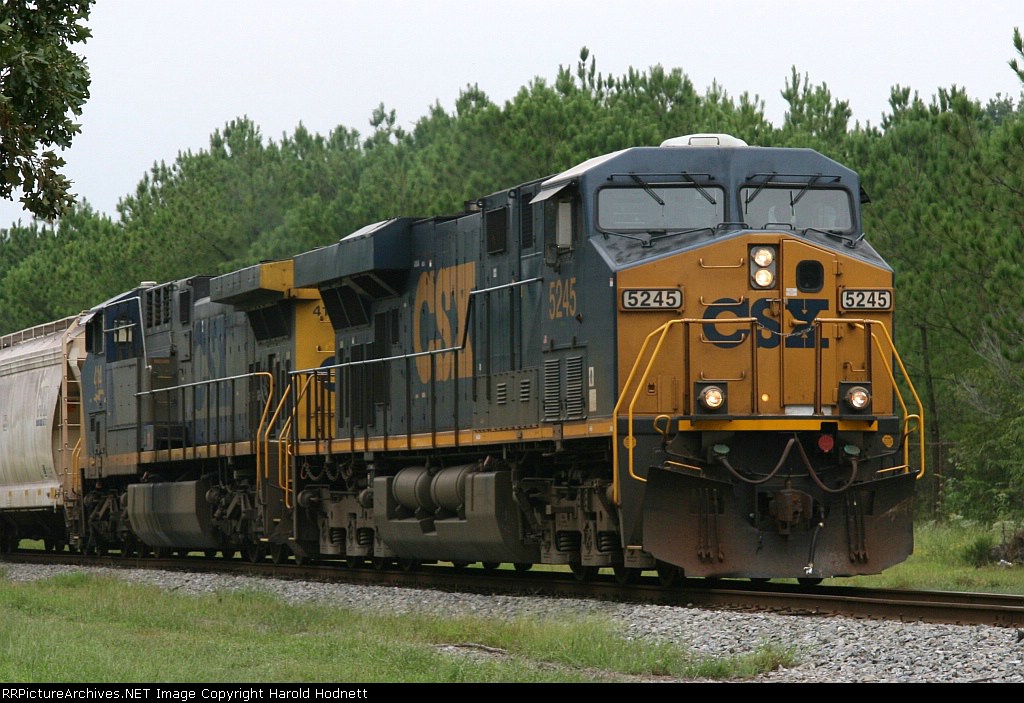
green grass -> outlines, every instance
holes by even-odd
[[[878,575],[826,580],[828,585],[850,585],[879,588],[941,590],[972,592],[986,592],[1024,595],[1024,568],[1021,564],[1003,565],[991,553],[997,545],[1006,543],[1021,530],[1019,526],[1006,525],[986,526],[968,522],[919,523],[915,531],[915,552],[904,562]]]
[[[601,617],[497,620],[474,618],[440,618],[427,615],[373,616],[322,605],[289,606],[269,594],[254,591],[188,596],[76,572],[33,583],[7,582],[0,564],[0,682],[359,682],[363,683],[546,682],[630,681],[635,676],[740,680],[798,662],[797,649],[763,642],[751,655],[719,658],[700,657],[680,646],[626,640],[611,621]],[[992,551],[1020,533],[1019,526],[985,526],[962,522],[917,525],[914,554],[905,562],[875,576],[829,580],[825,583],[890,588],[999,592],[1024,595],[1024,566],[1000,566]]]
[[[252,591],[189,596],[77,572],[31,583],[0,582],[0,682],[333,682],[559,682],[628,681],[630,676],[669,676],[681,679],[708,678],[743,678],[795,663],[794,650],[765,643],[750,655],[706,659],[674,645],[628,641],[604,618],[499,621],[475,618],[439,618],[426,615],[370,616],[335,607],[316,605],[291,606],[268,594]]]

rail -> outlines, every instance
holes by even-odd
[[[238,383],[264,379],[266,383],[263,405],[247,403],[246,416],[259,414],[259,419],[245,441],[249,442],[257,464],[257,477],[261,472],[260,438],[267,431],[269,409],[274,401],[275,386],[273,374],[266,370],[137,392],[134,396],[139,400],[136,407],[139,454],[143,452],[143,433],[146,425],[150,424],[153,434],[151,451],[158,460],[162,452],[169,461],[174,450],[180,450],[184,459],[190,452],[192,459],[198,458],[200,447],[219,447],[226,444],[230,447],[230,457],[235,456],[236,444],[239,439],[237,428],[239,413],[238,402]],[[168,396],[162,407],[176,409],[173,418],[169,409],[163,417],[158,417],[158,402],[164,395]],[[147,398],[153,398],[148,424],[143,416],[146,409],[142,401]],[[224,395],[230,395],[230,403],[221,402]],[[259,396],[247,390],[245,398]],[[200,410],[204,411],[199,419],[194,418]]]
[[[904,426],[901,438],[903,465],[883,469],[887,472],[910,470],[910,434],[917,432],[920,457],[917,479],[925,474],[925,442],[923,426],[923,406],[885,324],[881,320],[842,318],[817,318],[810,323],[814,327],[815,361],[815,396],[814,411],[817,416],[822,414],[822,341],[821,325],[831,323],[839,323],[868,331],[866,338],[866,360],[869,366],[873,357],[870,347],[876,348],[903,414]],[[619,419],[626,404],[627,435],[622,439],[627,455],[627,472],[630,478],[645,483],[646,478],[636,473],[634,455],[637,440],[634,431],[634,411],[642,391],[653,368],[660,355],[669,332],[674,328],[681,328],[684,364],[683,388],[690,389],[690,326],[708,324],[709,320],[697,318],[680,318],[663,323],[646,336],[636,356],[613,410],[612,437],[614,450],[612,454],[613,470],[612,502],[619,506],[622,475],[619,447]],[[739,344],[749,341],[751,349],[751,410],[755,416],[759,411],[759,399],[757,395],[757,351],[754,342],[759,327],[757,318],[742,318],[714,319],[716,325],[731,324],[751,327],[749,333],[740,339]],[[917,413],[911,413],[893,369],[886,359],[886,349],[895,361],[916,407]],[[687,392],[683,415],[692,415],[693,397]],[[634,380],[643,368],[631,396]],[[881,327],[882,334],[876,334],[875,327]]]
[[[298,377],[293,377],[293,382],[284,390],[264,433],[261,439],[262,451],[266,459],[262,473],[257,471],[257,493],[264,479],[269,479],[269,469],[270,435],[282,415],[286,418],[278,435],[277,456],[278,486],[282,489],[284,506],[290,510],[292,506],[291,496],[294,491],[290,477],[288,457],[292,456],[291,441],[294,421],[299,405],[305,397],[314,380],[321,379],[322,372],[307,377],[296,392],[291,412],[287,410],[292,390],[296,385],[295,381]]]
[[[294,413],[304,412],[307,419],[306,432],[295,437],[302,441],[323,442],[336,414],[339,440],[349,442],[349,450],[355,453],[360,433],[366,440],[372,427],[376,428],[373,434],[387,444],[394,438],[411,450],[414,435],[430,434],[432,444],[436,443],[438,433],[458,429],[461,406],[460,400],[464,394],[475,400],[478,393],[478,385],[489,373],[489,369],[477,371],[463,359],[474,322],[473,312],[479,301],[487,301],[490,295],[506,291],[511,295],[520,287],[543,281],[542,276],[471,291],[463,320],[459,325],[457,342],[443,348],[383,357],[360,359],[288,372],[292,382],[308,388],[309,383],[296,380],[302,377],[323,379],[325,373],[332,373],[332,382],[336,385],[339,407],[326,408],[327,400],[317,401],[318,393],[306,393],[304,406],[297,398],[293,409]],[[448,383],[438,378],[438,367],[449,363],[451,370],[447,377],[470,382],[470,390],[457,389],[451,396],[450,418],[440,417],[436,400],[439,394],[439,384]],[[425,427],[414,428],[413,413],[415,365],[426,359],[426,368],[421,371],[427,379],[417,390],[430,400]],[[380,427],[376,423],[377,405],[385,403],[405,405],[405,428],[392,428],[387,425],[388,413],[382,413]],[[391,384],[393,378],[404,379],[401,390],[392,391]],[[451,360],[439,361],[441,356],[451,354]],[[454,431],[454,442],[459,443],[459,433]],[[292,426],[298,431],[300,423],[296,422]],[[330,422],[323,416],[330,413]]]
[[[15,332],[0,336],[0,348],[6,348],[21,343],[67,331],[82,317],[78,314],[38,325]]]

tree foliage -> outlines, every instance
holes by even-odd
[[[30,2],[26,0],[3,0],[0,4],[0,197],[10,199],[17,188],[23,192],[21,200],[29,212],[49,220],[66,212],[72,204],[71,182],[59,170],[66,163],[53,149],[67,149],[81,127],[71,119],[78,116],[89,95],[89,73],[84,60],[72,51],[73,45],[87,40],[91,35],[85,24],[94,0],[48,0],[44,2]]]

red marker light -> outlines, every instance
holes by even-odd
[[[819,449],[823,452],[827,453],[832,451],[834,447],[835,441],[833,436],[828,434],[820,434],[817,443]]]

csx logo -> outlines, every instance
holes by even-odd
[[[471,342],[465,334],[470,293],[475,285],[476,263],[465,263],[421,273],[417,284],[413,320],[413,350],[418,353],[458,347],[465,338],[466,346],[459,359],[458,376],[462,378],[471,377],[473,372],[473,356]],[[448,381],[453,379],[455,371],[455,359],[452,351],[435,355],[432,362],[430,356],[417,356],[415,361],[417,372],[421,382],[429,383],[432,369],[435,381]]]
[[[752,301],[739,301],[729,298],[722,298],[709,305],[704,319],[719,319],[727,316],[740,318],[751,317],[757,319],[757,347],[770,349],[777,347],[784,338],[786,348],[813,348],[815,344],[815,328],[812,323],[820,313],[829,309],[829,301],[825,299],[809,299],[801,298],[787,299],[784,309],[796,324],[783,335],[778,314],[772,312],[773,303],[778,308],[779,299],[764,298]],[[746,327],[736,324],[717,324],[709,322],[703,325],[704,338],[722,348],[731,348],[743,341],[748,333]],[[821,348],[828,348],[828,339],[822,339]]]

